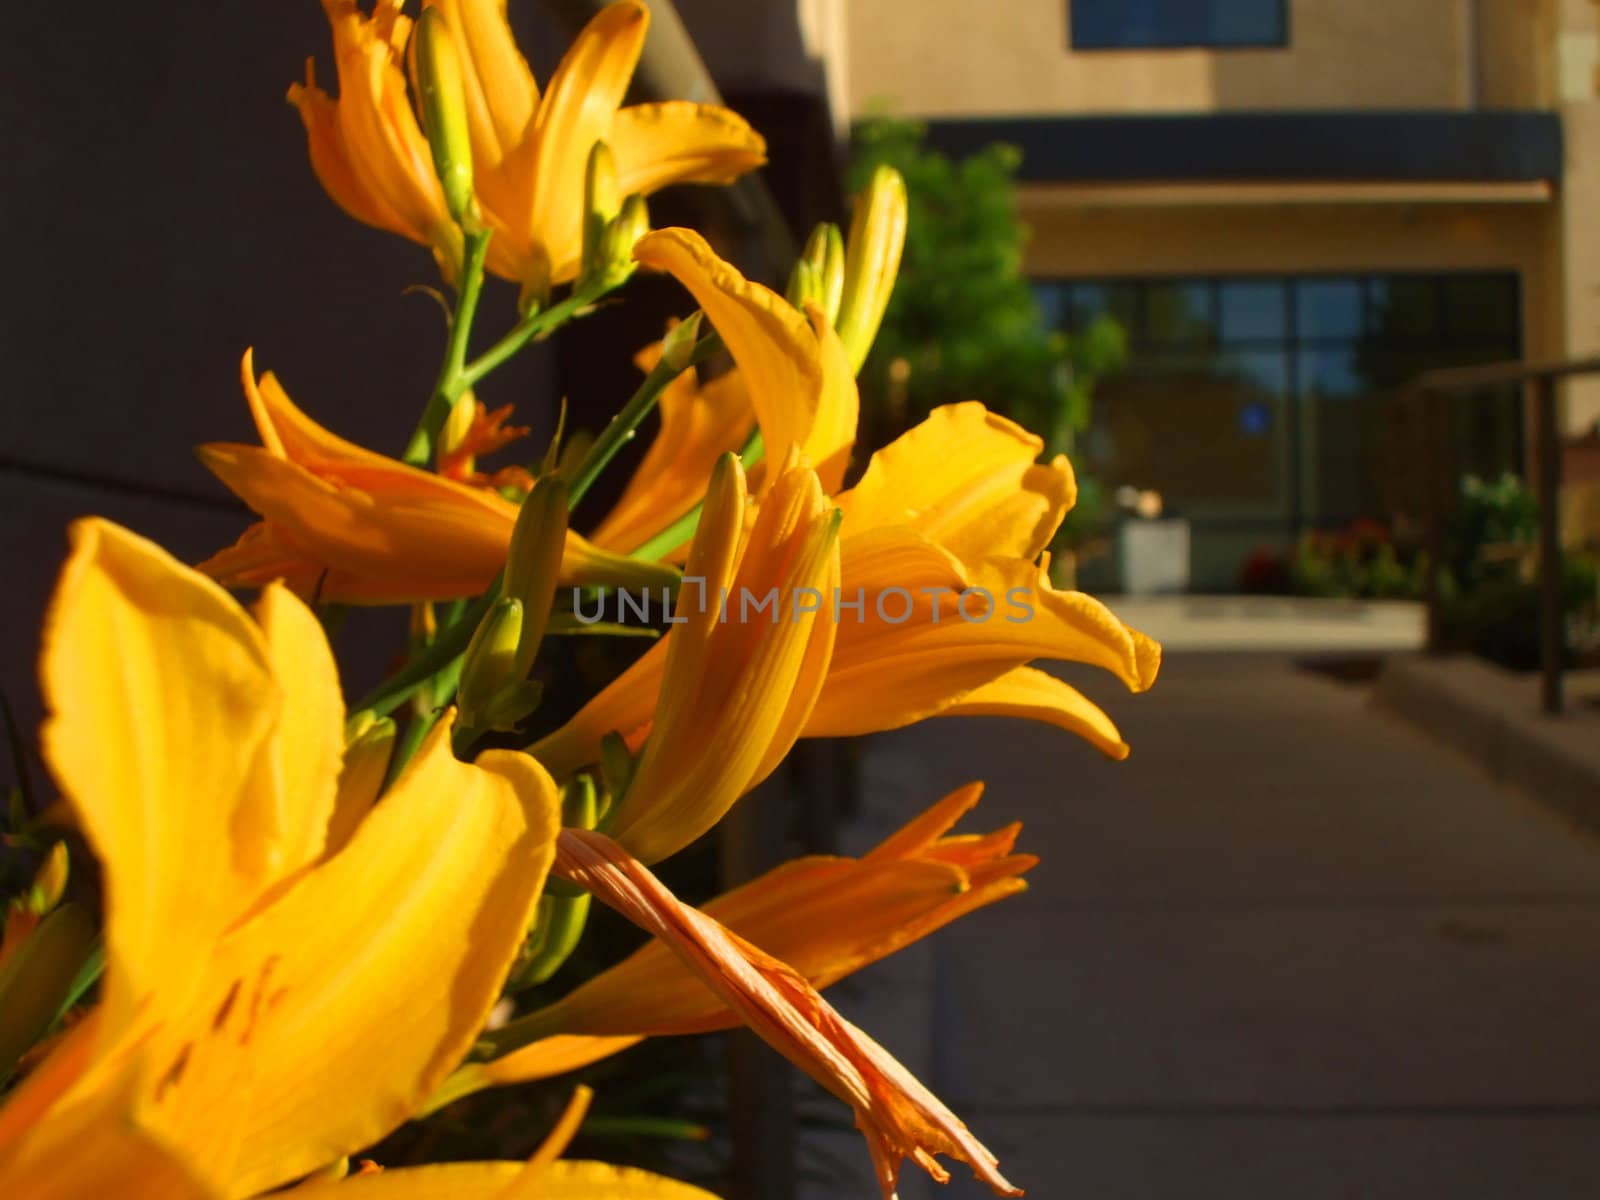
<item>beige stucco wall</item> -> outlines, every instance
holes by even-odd
[[[1073,51],[1068,44],[1068,0],[1010,0],[977,5],[967,0],[922,0],[911,10],[898,0],[852,0],[848,7],[849,105],[859,116],[881,96],[900,114],[929,116],[1029,113],[1196,111],[1219,109],[1374,108],[1447,108],[1471,104],[1474,85],[1500,105],[1532,104],[1533,73],[1522,59],[1545,0],[1290,0],[1290,45],[1283,49],[1107,51]],[[1475,11],[1482,26],[1478,39],[1487,69],[1476,74],[1468,69],[1469,24]]]

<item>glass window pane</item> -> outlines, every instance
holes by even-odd
[[[1214,339],[1214,323],[1212,315],[1211,288],[1204,282],[1162,282],[1145,285],[1143,321],[1140,325],[1130,327],[1136,337],[1153,343],[1170,344],[1206,344]]]
[[[1517,323],[1515,283],[1503,277],[1459,276],[1444,278],[1444,326],[1451,341],[1477,341],[1487,338],[1503,341],[1514,340]]]
[[[1136,326],[1140,290],[1135,284],[1122,282],[1102,283],[1073,282],[1066,293],[1063,328],[1076,332],[1086,328],[1102,315],[1112,316],[1126,329],[1131,330]]]
[[[1295,307],[1297,335],[1301,338],[1355,338],[1361,334],[1361,286],[1356,280],[1303,280],[1296,285]]]
[[[1438,329],[1438,295],[1437,280],[1429,278],[1390,277],[1370,280],[1368,292],[1367,329],[1373,335],[1398,339],[1415,339],[1436,337]]]
[[[1079,49],[1147,47],[1283,45],[1287,38],[1285,0],[1069,0],[1072,45]]]
[[[1286,333],[1286,287],[1282,282],[1237,281],[1223,283],[1220,288],[1222,335],[1227,340],[1256,338],[1265,339],[1281,339]]]
[[[1068,296],[1066,285],[1055,282],[1035,282],[1032,286],[1043,324],[1050,329],[1060,329],[1064,327],[1067,312]]]

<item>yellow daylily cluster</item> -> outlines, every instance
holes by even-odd
[[[1107,715],[1034,659],[1092,663],[1141,691],[1157,674],[1160,649],[1089,596],[1051,586],[1046,549],[1077,491],[1067,459],[1040,461],[1042,441],[976,401],[942,408],[852,471],[860,404],[855,377],[885,311],[906,229],[904,182],[882,170],[858,200],[848,239],[826,226],[808,243],[787,298],[747,279],[691,229],[648,231],[641,197],[674,182],[726,183],[763,162],[762,139],[726,108],[673,101],[622,107],[649,21],[639,0],[611,3],[579,35],[542,93],[512,39],[503,0],[426,0],[414,19],[399,0],[322,0],[333,35],[336,96],[308,78],[291,88],[321,185],[354,218],[428,246],[456,294],[444,364],[404,459],[360,447],[321,427],[245,352],[242,388],[261,443],[203,445],[199,457],[260,519],[194,569],[134,533],[95,517],[77,522],[44,630],[42,750],[62,799],[51,812],[82,832],[104,883],[103,970],[89,1006],[60,955],[23,1020],[0,1005],[0,1077],[42,1031],[0,1106],[0,1196],[294,1197],[691,1200],[708,1192],[627,1168],[558,1159],[584,1117],[584,1089],[532,1160],[381,1168],[348,1164],[403,1123],[488,1088],[566,1074],[650,1038],[747,1025],[852,1109],[886,1199],[907,1157],[943,1181],[938,1154],[961,1160],[998,1195],[1022,1195],[957,1116],[819,994],[838,979],[1024,886],[1015,824],[985,835],[951,834],[983,786],[955,790],[861,858],[800,858],[697,909],[677,900],[649,869],[708,832],[806,737],[856,736],[942,715],[1011,715],[1059,725],[1118,759],[1129,749]],[[477,460],[525,434],[475,391],[501,362],[624,284],[636,265],[677,279],[700,312],[637,358],[646,382],[595,441],[552,442],[541,463],[481,472]],[[578,601],[615,590],[663,600],[655,645],[557,721],[542,719],[544,642],[567,633],[637,633],[587,622]],[[319,607],[412,605],[407,662],[349,713]],[[0,1002],[24,981],[51,931],[78,922],[63,954],[89,951],[58,843],[0,941]],[[652,935],[632,957],[519,1014],[519,981],[545,982],[577,943],[592,895]],[[653,407],[661,427],[610,511],[583,536],[568,524],[573,505]],[[517,324],[477,360],[466,354],[486,270],[520,286]],[[734,369],[703,378],[695,365],[720,346]],[[249,610],[223,588],[259,590]]]

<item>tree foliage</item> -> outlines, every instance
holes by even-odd
[[[1073,338],[1049,328],[1021,268],[1028,231],[1018,218],[1015,177],[1021,154],[1012,146],[995,144],[959,162],[926,147],[923,124],[877,116],[857,125],[847,183],[854,192],[880,163],[892,166],[903,174],[908,192],[908,232],[899,278],[871,354],[860,376],[864,415],[872,440],[880,445],[940,404],[977,399],[1042,435],[1050,452],[1070,449],[1073,435],[1087,425],[1091,390],[1097,378],[1122,364],[1126,354],[1122,328],[1106,317]]]

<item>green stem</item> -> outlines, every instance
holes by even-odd
[[[441,631],[428,648],[350,708],[353,713],[368,709],[378,716],[386,716],[392,713],[422,686],[447,667],[464,652],[477,626],[499,594],[501,581],[498,576],[494,583],[453,622]]]
[[[655,561],[688,541],[695,532],[703,507],[703,502],[697,502],[692,508],[667,527],[651,537],[630,552],[630,556],[648,561]],[[764,444],[760,429],[753,432],[740,454],[741,463],[748,470],[764,458]]]
[[[591,446],[577,470],[569,490],[569,506],[574,508],[616,454],[633,436],[638,427],[655,407],[661,393],[683,370],[701,363],[722,347],[720,340],[714,334],[698,341],[685,366],[675,369],[662,360],[651,370],[624,406],[612,419]]]
[[[460,375],[465,387],[471,387],[522,349],[531,341],[549,333],[601,299],[609,289],[597,288],[593,290],[579,289],[551,307],[529,315],[479,357],[461,367]]]
[[[455,310],[451,319],[446,353],[423,415],[403,455],[403,461],[414,466],[426,466],[433,453],[438,435],[459,397],[470,385],[464,377],[467,349],[475,313],[482,290],[490,233],[485,231],[466,231],[462,275]]]

